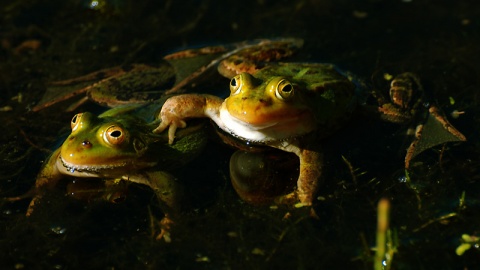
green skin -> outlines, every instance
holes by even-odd
[[[319,140],[329,135],[347,122],[356,104],[355,91],[355,85],[345,76],[336,71],[333,65],[326,64],[292,63],[285,63],[268,66],[253,74],[241,73],[232,79],[230,85],[231,93],[229,97],[224,100],[215,96],[192,94],[175,96],[167,100],[162,108],[160,115],[162,120],[160,126],[153,132],[161,132],[168,128],[171,144],[177,128],[182,128],[186,126],[184,120],[197,117],[207,117],[213,120],[220,128],[233,136],[250,144],[261,144],[297,154],[300,161],[300,170],[296,191],[278,199],[279,202],[294,203],[300,202],[300,206],[308,206],[312,204],[317,189],[323,161]]]
[[[170,216],[177,210],[182,189],[172,176],[166,171],[180,167],[197,155],[205,146],[207,139],[203,123],[198,123],[179,135],[177,143],[173,145],[168,144],[167,134],[152,134],[153,127],[158,124],[158,120],[148,119],[162,106],[165,99],[146,105],[128,105],[111,109],[98,116],[86,112],[75,116],[72,120],[72,132],[58,149],[51,156],[37,176],[35,187],[35,195],[27,212],[27,216],[31,214],[35,205],[42,196],[47,188],[51,188],[61,179],[70,176],[80,178],[101,178],[108,182],[122,180],[147,185],[153,189],[165,211],[165,218],[161,224],[169,224]]]

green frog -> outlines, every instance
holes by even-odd
[[[46,189],[51,188],[60,180],[66,177],[85,178],[99,178],[105,180],[109,185],[113,182],[124,181],[146,185],[153,189],[165,213],[165,217],[162,221],[162,231],[157,238],[162,238],[168,231],[171,218],[179,208],[179,198],[182,192],[181,186],[168,171],[182,166],[194,158],[203,148],[207,141],[203,122],[196,122],[178,136],[177,144],[168,144],[167,134],[153,134],[152,129],[158,124],[158,120],[154,119],[155,110],[159,110],[166,99],[162,99],[147,105],[128,105],[111,109],[97,116],[88,112],[76,114],[71,121],[71,133],[59,148],[55,150],[38,174],[33,192],[33,198],[27,211],[27,216],[31,215],[35,206],[40,200]],[[21,199],[21,196],[10,200]]]
[[[219,128],[229,135],[249,145],[257,145],[271,147],[296,154],[299,159],[299,174],[295,191],[278,197],[277,202],[293,204],[298,207],[312,205],[322,169],[323,158],[321,146],[322,140],[344,125],[356,106],[355,84],[331,64],[309,63],[275,63],[251,73],[244,72],[234,76],[230,82],[230,96],[225,99],[210,95],[196,94],[185,94],[172,97],[166,101],[160,113],[161,123],[154,131],[160,133],[168,128],[169,142],[174,145],[177,129],[186,127],[186,119],[201,117],[207,117],[214,121]]]

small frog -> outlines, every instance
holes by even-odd
[[[381,93],[375,92],[380,105],[377,109],[382,119],[389,122],[405,124],[413,124],[413,128],[408,129],[407,134],[414,137],[407,150],[405,158],[405,169],[409,169],[411,160],[417,155],[426,150],[442,143],[460,141],[466,141],[466,137],[451,124],[443,114],[438,106],[433,102],[428,102],[422,85],[418,76],[411,72],[405,72],[398,75],[391,81],[388,100]]]
[[[34,196],[25,215],[30,216],[46,189],[54,187],[60,179],[70,176],[77,178],[97,178],[104,179],[108,184],[112,181],[124,181],[147,185],[155,192],[165,213],[162,230],[158,238],[162,238],[167,233],[171,218],[178,209],[181,192],[181,185],[167,171],[180,167],[194,158],[203,148],[207,140],[203,123],[197,123],[192,125],[178,136],[178,141],[175,145],[168,144],[167,134],[154,134],[151,129],[159,123],[153,117],[155,111],[161,107],[165,99],[146,105],[129,105],[111,109],[97,116],[88,112],[76,114],[71,121],[72,132],[58,149],[54,151],[37,176],[35,187],[32,191]],[[16,200],[26,196],[9,199]]]
[[[321,140],[330,135],[346,123],[356,105],[355,84],[347,77],[330,64],[298,63],[275,63],[267,66],[251,74],[244,72],[233,77],[230,82],[230,96],[225,99],[210,95],[190,94],[174,96],[166,101],[160,113],[161,123],[153,132],[161,132],[168,128],[169,143],[173,143],[177,129],[186,127],[185,119],[200,117],[207,117],[213,120],[221,130],[249,145],[261,145],[275,148],[296,154],[300,162],[300,167],[296,190],[287,195],[279,197],[277,201],[291,204],[299,202],[296,206],[310,206],[313,202],[322,168],[323,158],[321,147]]]

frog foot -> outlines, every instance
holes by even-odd
[[[292,192],[290,193],[285,195],[279,196],[278,197],[274,199],[274,203],[280,205],[296,205],[296,204],[298,201],[298,197],[296,192]]]
[[[159,222],[160,228],[160,233],[156,236],[156,240],[160,240],[163,239],[166,243],[170,243],[171,242],[171,238],[170,233],[171,225],[174,224],[173,220],[172,220],[167,216],[166,216]]]
[[[153,133],[160,133],[164,131],[164,130],[168,128],[168,140],[169,144],[173,144],[175,137],[175,135],[177,128],[185,128],[187,123],[183,120],[173,115],[165,116],[165,118],[163,112],[162,114],[162,120],[158,127],[153,130]]]
[[[298,193],[298,191],[297,191],[284,195],[280,196],[276,198],[275,199],[275,203],[278,204],[292,205],[296,208],[308,207],[312,206],[312,202],[310,201],[306,201],[301,199],[301,197]]]
[[[295,192],[291,192],[291,193],[281,196],[278,197],[274,199],[275,204],[281,204],[288,205],[292,206],[297,209],[303,208],[307,209],[309,217],[316,219],[320,219],[316,212],[312,204],[312,203],[299,202],[299,195]],[[284,218],[284,219],[289,218],[290,214],[291,213],[287,213]]]

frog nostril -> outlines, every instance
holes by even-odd
[[[85,148],[91,148],[92,146],[91,142],[87,140],[85,140],[82,142],[82,146]]]

